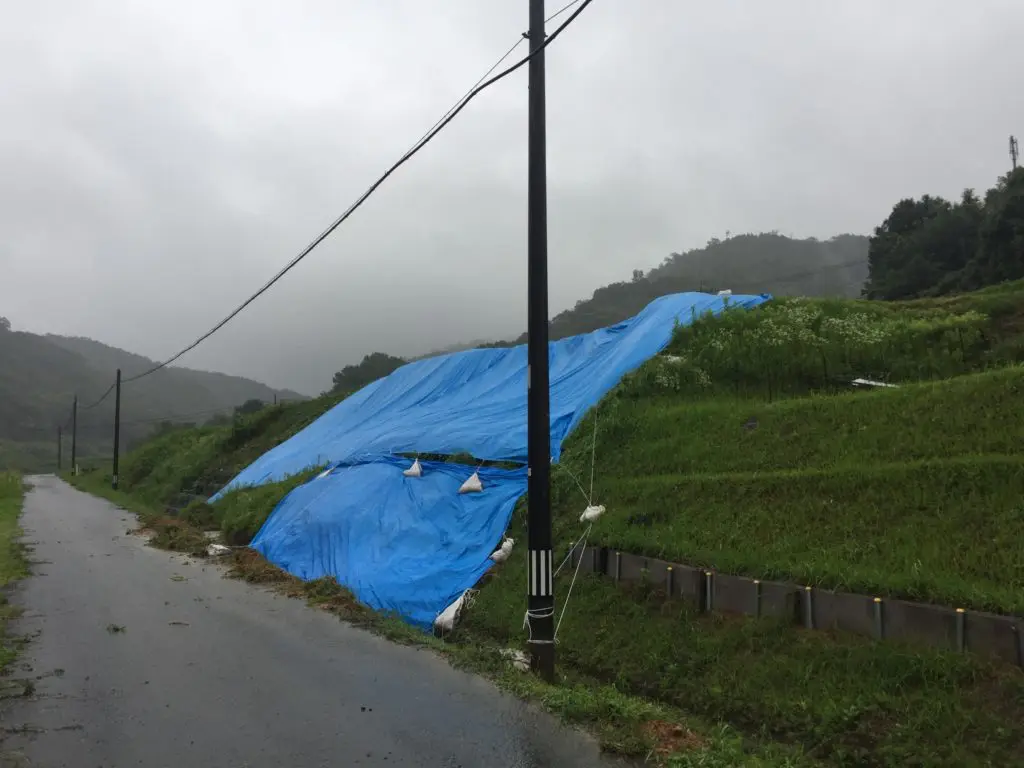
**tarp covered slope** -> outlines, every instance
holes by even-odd
[[[411,623],[428,630],[439,613],[481,578],[491,564],[489,555],[507,527],[516,501],[526,490],[526,469],[510,471],[483,467],[479,471],[483,492],[458,494],[459,488],[475,469],[455,464],[422,462],[423,477],[414,478],[402,476],[410,462],[394,457],[381,457],[371,462],[340,466],[291,492],[279,505],[250,545],[270,561],[306,581],[330,575],[349,588],[361,602],[378,611],[397,613]]]
[[[527,426],[526,346],[504,349],[477,349],[414,362],[373,383],[338,404],[312,424],[259,458],[232,480],[214,499],[232,488],[279,480],[315,465],[354,461],[364,456],[409,453],[452,455],[466,453],[483,460],[527,461]],[[557,462],[563,441],[584,414],[625,376],[669,344],[675,323],[687,324],[706,312],[719,313],[727,306],[751,308],[765,302],[769,296],[738,295],[725,298],[702,293],[681,293],[658,298],[633,318],[610,327],[550,344],[551,454]]]

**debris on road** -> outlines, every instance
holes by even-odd
[[[528,671],[530,667],[529,659],[523,651],[509,648],[500,650],[501,656],[508,661],[517,671]]]

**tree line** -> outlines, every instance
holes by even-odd
[[[958,201],[953,202],[931,195],[899,201],[884,222],[876,228],[869,245],[869,275],[864,294],[867,298],[893,300],[942,295],[973,290],[1005,281],[1024,277],[1024,168],[1018,168],[998,180],[981,200],[972,188],[965,190]]]

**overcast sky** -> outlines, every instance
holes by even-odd
[[[89,336],[160,360],[194,339],[261,284],[347,206],[515,41],[527,24],[528,0],[4,0],[0,17],[0,310],[18,329]],[[1008,169],[1007,136],[1023,133],[1024,3],[1017,0],[596,0],[548,51],[551,310],[554,314],[607,283],[727,232],[774,230],[803,237],[871,232],[900,197],[984,189]],[[181,364],[239,374],[312,393],[328,388],[332,372],[375,349],[405,356],[469,339],[513,337],[525,329],[526,69],[480,95],[430,146],[392,177],[351,220],[276,287]]]

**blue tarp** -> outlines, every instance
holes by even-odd
[[[332,574],[364,603],[378,610],[393,611],[425,629],[458,596],[474,585],[490,565],[489,557],[508,525],[516,500],[526,491],[526,472],[480,469],[484,491],[460,496],[458,489],[473,467],[425,462],[422,478],[407,478],[401,473],[411,462],[394,454],[470,454],[478,459],[526,462],[527,449],[526,347],[472,350],[411,363],[347,398],[308,427],[253,462],[211,500],[233,488],[279,480],[315,465],[333,464],[331,472],[292,491],[273,512],[251,545],[272,562],[304,580]],[[698,292],[660,297],[632,319],[610,327],[550,344],[551,385],[551,453],[557,462],[564,439],[591,408],[627,374],[661,351],[670,341],[675,324],[687,324],[702,314],[722,312],[727,300]],[[727,305],[748,308],[767,302],[769,296],[732,296]]]
[[[276,481],[317,465],[354,461],[366,456],[404,453],[445,455],[468,454],[483,460],[525,462],[527,457],[527,428],[526,346],[504,349],[477,349],[414,362],[373,383],[338,404],[312,424],[257,459],[212,499],[235,487]],[[562,442],[583,417],[625,375],[661,351],[670,341],[675,322],[686,324],[705,312],[719,313],[724,307],[724,298],[701,293],[681,293],[658,298],[636,316],[611,327],[554,342],[550,346],[551,452],[554,462],[559,459]],[[727,299],[729,306],[752,307],[769,300],[767,296],[734,296]]]
[[[452,464],[424,462],[422,478],[407,478],[401,473],[411,462],[395,457],[382,457],[372,462],[341,466],[293,491],[283,500],[250,545],[273,563],[306,581],[332,574],[370,608],[399,614],[411,623],[429,630],[437,614],[478,581],[492,564],[489,556],[507,528],[516,500],[526,491],[526,469],[510,471],[484,467],[478,470],[484,492],[461,494],[457,491],[475,468]]]

